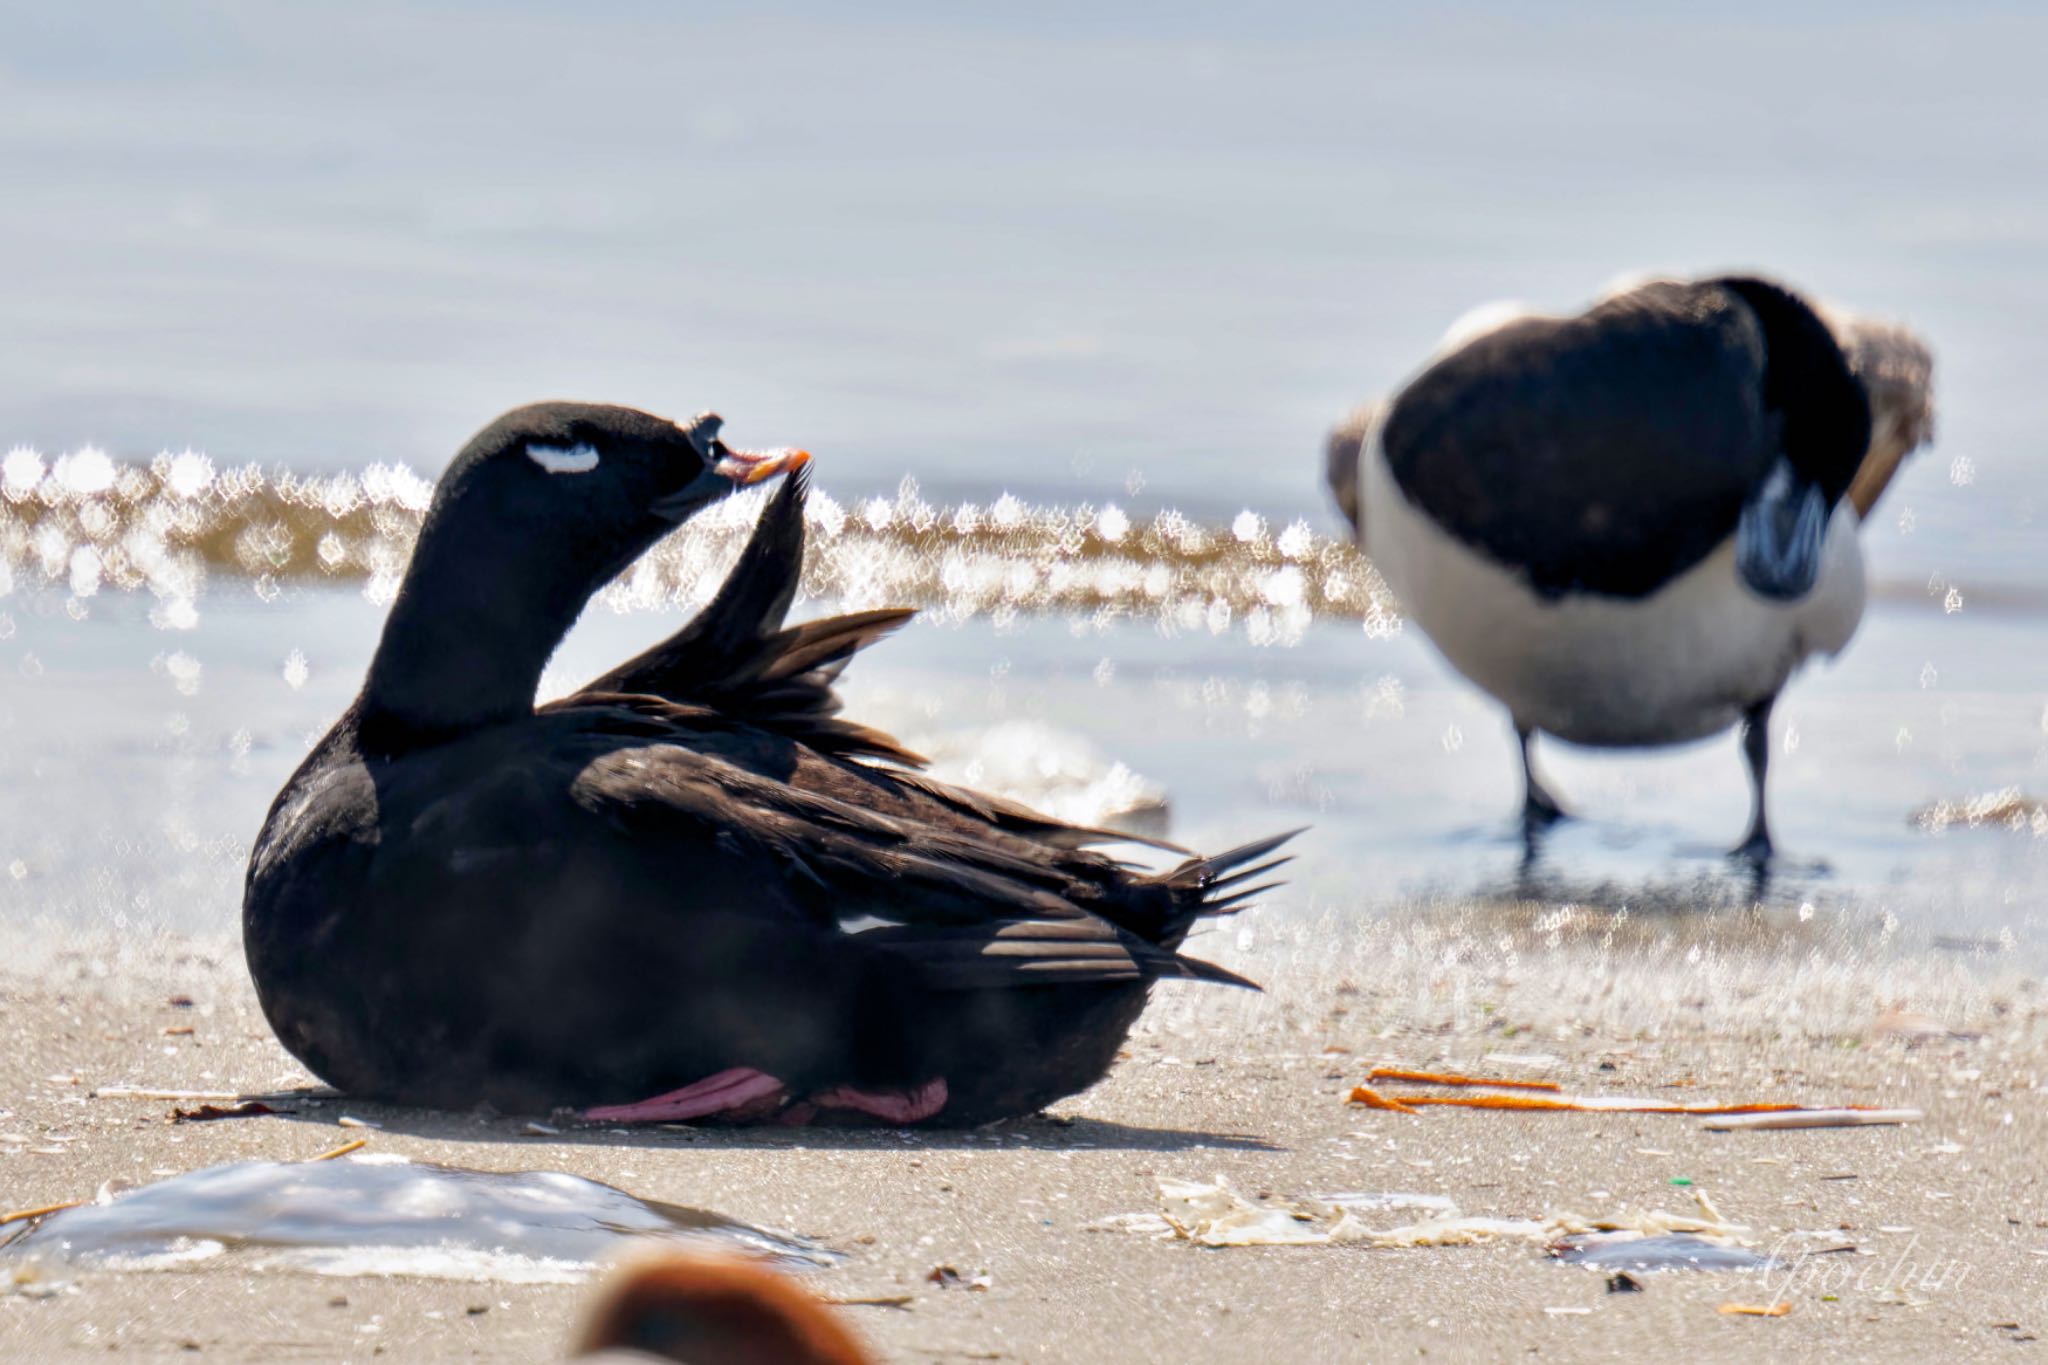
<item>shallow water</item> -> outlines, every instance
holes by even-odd
[[[1192,528],[1233,550],[1204,610],[1035,611],[935,592],[936,610],[860,658],[844,682],[850,712],[942,757],[948,775],[995,784],[1088,820],[1114,813],[1087,803],[1163,798],[1171,837],[1208,848],[1303,824],[1289,886],[1237,932],[1305,916],[1321,922],[1461,896],[1594,904],[1653,914],[1751,904],[1758,889],[1719,853],[1743,828],[1748,788],[1732,736],[1684,749],[1629,755],[1544,747],[1539,760],[1579,819],[1558,829],[1531,862],[1511,821],[1519,781],[1506,722],[1398,619],[1317,605],[1251,622],[1282,552],[1237,540],[1229,527]],[[356,689],[384,614],[375,578],[353,584],[251,576],[217,565],[185,597],[105,587],[81,597],[27,556],[0,607],[0,780],[16,797],[0,845],[0,895],[12,912],[75,928],[232,930],[245,852],[273,792]],[[1846,927],[1869,947],[1948,946],[2008,962],[2037,960],[2048,942],[2033,888],[2048,869],[2048,837],[2027,823],[1923,828],[1916,811],[2003,788],[2048,789],[2048,620],[2023,607],[1949,609],[1925,596],[1878,601],[1842,660],[1809,669],[1779,706],[1772,774],[1774,821],[1786,857],[1762,898],[1792,914]],[[665,549],[665,587],[615,592],[590,609],[549,669],[542,691],[561,693],[667,631],[710,589],[744,522]],[[1042,585],[1057,548],[1018,546],[992,531],[987,560],[1013,559]],[[1078,758],[1125,765],[1124,782],[1044,762],[1049,734]],[[858,561],[914,560],[926,550],[869,532]],[[894,580],[912,600],[944,577],[919,568]],[[798,615],[838,605],[814,599]]]
[[[289,1163],[249,1161],[195,1171],[50,1214],[4,1245],[4,1255],[122,1270],[164,1270],[233,1258],[248,1269],[286,1269],[333,1275],[403,1275],[519,1283],[558,1283],[578,1281],[630,1238],[662,1238],[694,1247],[765,1257],[788,1269],[830,1266],[838,1257],[806,1239],[757,1228],[715,1213],[642,1199],[603,1183],[559,1172],[483,1172],[383,1156]]]

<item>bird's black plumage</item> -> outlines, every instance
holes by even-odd
[[[894,739],[840,719],[831,684],[850,657],[910,615],[877,611],[784,627],[801,563],[804,478],[794,475],[776,493],[721,593],[678,634],[563,700],[532,709],[537,670],[587,595],[661,534],[633,506],[700,477],[696,467],[645,477],[630,442],[661,447],[643,463],[688,466],[686,446],[721,453],[714,439],[643,435],[641,413],[542,405],[488,427],[445,476],[364,692],[280,793],[251,857],[244,912],[246,952],[266,1012],[283,1043],[320,1076],[349,1092],[447,1107],[487,1101],[513,1111],[632,1102],[740,1066],[779,1077],[794,1100],[841,1085],[902,1092],[943,1077],[950,1097],[932,1122],[967,1123],[1029,1111],[1099,1080],[1158,978],[1250,983],[1177,951],[1198,917],[1235,910],[1247,895],[1227,873],[1278,846],[1273,839],[1147,876],[1084,847],[1113,837],[927,778]],[[518,452],[535,440],[584,442],[600,458],[590,473],[537,483]],[[463,635],[461,645],[417,648],[416,630]],[[632,498],[574,480],[631,479]],[[503,574],[498,594],[476,590],[487,565]],[[523,688],[525,704],[508,712],[502,695]],[[614,453],[608,412],[629,444]],[[546,620],[516,620],[538,603]]]
[[[1644,285],[1571,317],[1524,317],[1463,345],[1425,369],[1395,399],[1379,434],[1388,467],[1406,497],[1448,533],[1523,576],[1539,594],[1592,593],[1628,599],[1652,594],[1698,563],[1732,533],[1781,460],[1831,508],[1847,489],[1870,443],[1870,413],[1865,395],[1825,322],[1797,295],[1765,280],[1730,277]]]

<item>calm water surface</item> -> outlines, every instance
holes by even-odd
[[[2014,786],[2048,795],[2048,386],[2039,381],[2048,290],[2048,126],[2037,68],[2048,19],[2031,6],[1737,5],[1690,11],[1453,4],[1398,18],[1333,6],[1256,19],[1200,7],[1045,7],[997,16],[910,3],[848,20],[822,8],[480,6],[451,2],[327,12],[249,5],[0,11],[0,175],[24,191],[0,222],[0,443],[145,461],[165,448],[312,472],[402,460],[429,477],[472,430],[509,404],[559,394],[727,413],[735,439],[814,449],[823,487],[849,501],[914,477],[935,501],[1051,500],[1178,508],[1220,530],[1244,508],[1325,531],[1317,445],[1333,415],[1397,382],[1457,314],[1492,298],[1567,308],[1624,271],[1763,266],[1838,302],[1912,320],[1937,350],[1941,439],[1907,468],[1867,533],[1879,602],[1843,661],[1810,672],[1782,705],[1773,778],[1780,840],[1803,868],[1771,893],[1935,935],[2036,947],[2045,839],[1998,828],[1922,833],[1910,817],[1927,803]],[[853,670],[856,713],[932,736],[1029,715],[1080,735],[1167,789],[1176,836],[1205,846],[1309,822],[1291,890],[1265,914],[1347,914],[1437,894],[1730,884],[1712,849],[1738,836],[1747,797],[1732,739],[1647,757],[1547,752],[1555,783],[1588,819],[1554,838],[1530,882],[1508,828],[1516,777],[1503,722],[1415,636],[1333,619],[1261,646],[1238,618],[1219,631],[1029,615],[916,626]],[[247,846],[276,785],[356,688],[382,613],[353,586],[257,594],[248,579],[216,574],[184,622],[152,623],[149,593],[74,595],[62,572],[13,574],[0,604],[0,907],[66,925],[230,930]],[[598,610],[567,647],[557,685],[594,672],[674,623]]]

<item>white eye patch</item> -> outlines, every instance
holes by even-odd
[[[596,468],[600,461],[598,450],[584,442],[568,448],[539,444],[528,444],[527,456],[549,474],[578,474],[588,472]]]

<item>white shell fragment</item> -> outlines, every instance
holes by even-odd
[[[1682,1233],[1721,1245],[1738,1245],[1751,1229],[1724,1219],[1701,1190],[1692,1191],[1700,1209],[1696,1216],[1655,1210],[1627,1210],[1603,1216],[1556,1211],[1543,1218],[1465,1216],[1445,1196],[1402,1193],[1357,1193],[1330,1197],[1247,1200],[1220,1175],[1211,1182],[1159,1178],[1160,1213],[1115,1214],[1086,1225],[1088,1229],[1187,1241],[1206,1247],[1364,1244],[1381,1248],[1450,1247],[1504,1240],[1548,1244],[1567,1236],[1603,1233],[1647,1238]],[[1433,1215],[1422,1221],[1382,1230],[1370,1227],[1359,1213],[1374,1208],[1421,1208]]]

